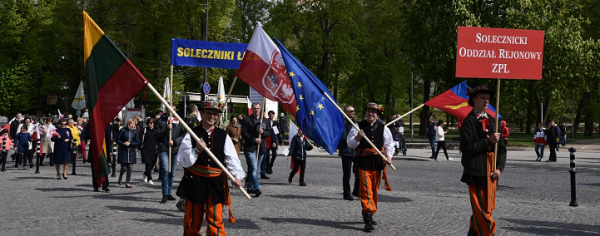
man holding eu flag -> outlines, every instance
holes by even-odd
[[[384,108],[380,105],[372,102],[367,104],[366,111],[366,120],[357,123],[361,130],[352,129],[347,137],[347,145],[351,148],[356,148],[357,152],[357,161],[359,180],[359,195],[361,201],[363,220],[365,224],[364,230],[369,232],[375,229],[373,225],[378,225],[373,219],[373,215],[377,212],[377,195],[381,177],[385,182],[385,189],[389,191],[392,190],[387,181],[387,173],[385,167],[386,164],[392,164],[392,158],[394,151],[393,138],[390,130],[379,120]],[[369,139],[388,159],[384,161],[372,147],[366,142],[360,142],[363,137]]]

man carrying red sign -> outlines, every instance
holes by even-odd
[[[490,98],[494,93],[485,86],[481,85],[467,91],[470,97],[468,103],[473,109],[463,121],[460,131],[460,149],[462,152],[462,157],[461,162],[464,168],[463,174],[461,180],[468,185],[471,204],[473,214],[470,219],[470,226],[468,236],[477,235],[481,236],[494,235],[496,228],[496,224],[492,218],[492,214],[495,207],[495,188],[504,168],[506,160],[506,147],[504,142],[499,142],[502,134],[495,132],[494,118],[486,113],[487,106],[489,105]],[[498,156],[494,159],[494,145],[498,142]]]
[[[484,86],[480,85],[473,89],[468,91],[469,99],[468,104],[474,108],[464,120],[460,130],[460,149],[462,153],[462,163],[464,170],[461,180],[469,186],[470,198],[473,214],[470,219],[470,227],[468,235],[477,235],[481,236],[494,235],[497,226],[491,217],[495,207],[496,187],[506,161],[506,142],[499,142],[501,135],[498,130],[498,120],[486,113],[490,98],[494,93]],[[500,78],[509,79],[524,79],[541,80],[542,74],[544,31],[530,30],[468,27],[462,26],[458,28],[456,77],[483,78],[492,78],[497,79],[496,105],[496,114],[499,114],[500,86]]]

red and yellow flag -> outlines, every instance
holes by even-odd
[[[93,173],[99,185],[109,173],[106,157],[105,128],[109,123],[118,113],[148,82],[144,77],[126,57],[104,33],[89,16],[86,12],[83,12],[84,28],[84,61],[85,69],[86,89],[88,100],[88,108],[90,112],[90,128],[91,136],[90,155],[94,164]]]

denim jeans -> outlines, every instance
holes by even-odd
[[[561,141],[562,146],[565,146],[566,144],[567,134],[564,134],[564,135]]]
[[[264,152],[260,152],[258,160],[257,161],[256,155],[256,151],[252,152],[244,152],[246,159],[248,167],[247,184],[247,189],[250,190],[260,190],[260,185],[258,179],[258,164],[261,163],[263,158],[264,158],[265,154]]]
[[[261,171],[260,169],[261,176],[264,176],[265,175],[267,170],[271,170],[273,165],[273,163],[277,155],[277,149],[272,148],[268,148],[261,163]]]
[[[431,158],[434,158],[435,157],[435,153],[436,149],[435,147],[436,139],[434,136],[434,138],[430,138],[429,140],[432,152],[432,154]]]
[[[543,159],[544,150],[545,146],[544,144],[537,144],[536,142],[535,147],[535,151],[538,157],[540,157],[540,159]],[[539,148],[539,152],[538,150]]]
[[[169,157],[168,152],[161,152],[159,153],[160,163],[160,171],[159,178],[161,182],[162,190],[162,194],[165,195],[172,195],[172,188],[174,180],[176,165],[177,167],[177,162],[176,157],[177,153],[172,153],[171,160],[171,173],[168,173],[168,161]]]

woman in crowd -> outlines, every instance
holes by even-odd
[[[56,129],[53,124],[53,117],[47,117],[42,127],[43,127],[42,131],[41,132],[42,154],[40,158],[40,166],[42,166],[44,157],[47,157],[49,160],[49,165],[53,165],[52,155],[53,151],[53,148],[54,144],[51,139],[53,134],[57,131],[54,130]]]
[[[444,123],[443,119],[438,121],[438,125],[439,126],[435,127],[436,135],[437,149],[434,157],[435,161],[440,161],[437,159],[440,149],[443,149],[445,155],[448,161],[452,161],[453,159],[448,156],[447,152],[445,138],[445,134],[448,132],[443,130]]]
[[[157,160],[157,136],[159,132],[166,132],[165,129],[159,130],[155,125],[155,118],[148,118],[145,123],[146,123],[146,128],[142,129],[139,136],[141,148],[140,146],[142,161],[145,165],[144,178],[144,182],[147,182],[151,185],[153,185],[152,176],[153,168]]]
[[[68,123],[67,128],[70,129],[70,130],[72,134],[72,139],[76,148],[78,148],[76,150],[72,150],[72,151],[76,151],[76,153],[72,161],[76,161],[76,160],[79,155],[79,147],[81,143],[79,130],[77,127],[77,125],[73,119],[68,119]]]
[[[229,124],[226,131],[232,140],[237,153],[239,158],[239,156],[241,145],[240,140],[241,142],[241,125],[238,121],[237,117],[233,116],[231,116]]]
[[[87,160],[87,156],[85,151],[86,145],[84,130],[84,119],[80,117],[78,119],[77,117],[77,122],[76,126],[78,130],[79,134],[79,142],[80,144],[77,149],[77,157],[79,157],[81,155],[83,159],[83,163],[85,163]]]
[[[59,126],[52,135],[51,141],[55,142],[54,143],[54,149],[53,160],[56,169],[57,179],[60,179],[60,165],[63,164],[63,178],[67,179],[66,173],[68,165],[71,160],[71,143],[73,138],[73,134],[71,130],[67,126],[67,120],[63,118],[59,120]]]
[[[120,185],[122,182],[122,177],[126,170],[127,173],[126,178],[126,187],[131,188],[130,182],[131,178],[132,165],[136,163],[136,147],[140,144],[139,139],[137,134],[135,121],[132,118],[127,121],[126,127],[122,128],[118,133],[116,142],[119,146],[118,158],[117,161],[121,164],[121,168],[119,177],[118,182]]]

